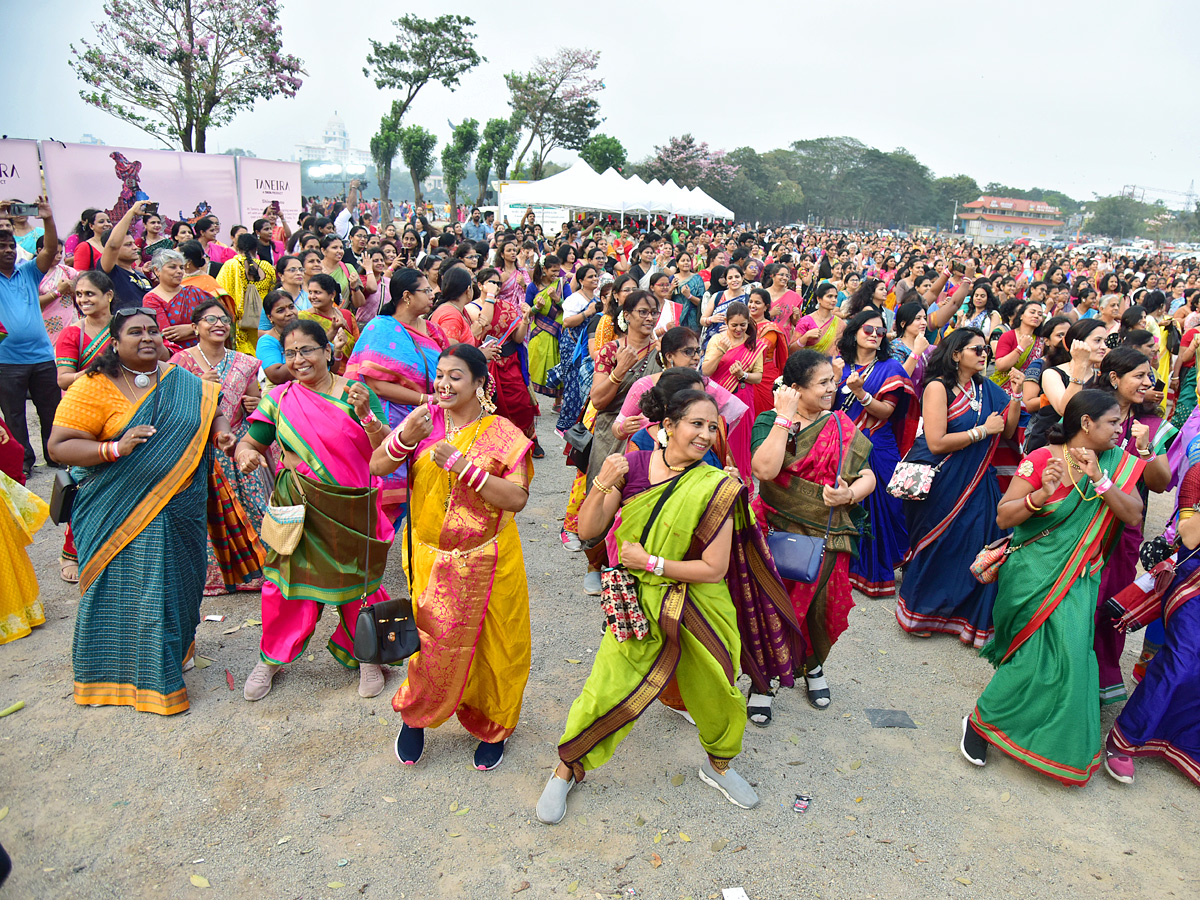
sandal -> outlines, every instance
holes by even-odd
[[[71,560],[60,557],[60,573],[63,581],[70,584],[79,584],[79,572],[77,560]]]
[[[747,716],[750,722],[759,727],[764,728],[768,727],[772,718],[772,710],[771,706],[773,695],[751,692],[747,706]]]
[[[805,673],[808,702],[816,709],[823,710],[829,707],[831,700],[828,684],[821,666],[817,666]]]

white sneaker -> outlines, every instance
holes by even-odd
[[[560,531],[560,538],[563,544],[564,549],[570,552],[577,552],[582,550],[582,543],[577,534],[566,531]]]
[[[266,696],[271,690],[274,676],[281,667],[278,665],[265,663],[260,660],[252,671],[244,686],[244,699],[252,702],[260,700]]]
[[[576,784],[573,777],[569,780],[563,780],[553,773],[536,805],[536,816],[541,823],[549,825],[555,825],[560,823],[566,815],[566,804],[567,796]]]
[[[382,667],[374,664],[362,663],[359,668],[360,676],[358,691],[361,698],[374,698],[382,692],[385,686],[385,676]]]
[[[590,595],[600,595],[602,592],[602,584],[601,573],[590,569],[585,576],[583,583],[584,593]]]

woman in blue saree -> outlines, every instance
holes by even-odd
[[[859,543],[857,558],[850,563],[851,586],[871,598],[891,597],[895,592],[895,568],[900,565],[908,548],[908,538],[901,501],[882,489],[890,480],[897,464],[913,443],[919,414],[916,392],[903,366],[892,358],[881,313],[875,307],[868,307],[849,320],[836,347],[842,360],[840,370],[834,364],[840,383],[836,404],[873,444],[868,466],[875,474],[879,486],[862,503],[868,514],[866,529]]]
[[[910,544],[895,614],[902,630],[922,638],[936,632],[951,634],[980,650],[992,635],[992,613],[997,591],[997,584],[980,584],[967,567],[980,548],[1004,535],[994,519],[1001,495],[993,461],[1001,437],[1011,438],[1019,424],[1020,402],[984,376],[988,362],[988,341],[980,329],[960,328],[947,335],[927,364],[922,407],[924,428],[905,460],[940,467],[924,500],[903,500]],[[1024,379],[1018,371],[1010,390],[1021,391]]]
[[[210,536],[227,584],[236,584],[261,575],[263,551],[227,481],[223,490],[213,476],[213,445],[227,453],[236,440],[225,417],[218,412],[219,384],[201,379],[182,368],[158,362],[163,339],[151,309],[132,308],[115,312],[110,326],[114,343],[68,390],[59,406],[49,444],[53,459],[72,466],[78,488],[70,518],[79,557],[81,598],[76,618],[73,648],[75,702],[82,705],[123,705],[168,716],[190,708],[182,670],[192,657],[206,572],[206,533]]]

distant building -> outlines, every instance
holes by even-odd
[[[106,142],[99,139],[90,133],[86,133],[81,136],[79,143],[85,145],[106,146]]]
[[[1042,202],[1010,198],[983,196],[977,200],[962,205],[957,217],[964,221],[964,232],[967,237],[979,243],[993,243],[1020,238],[1042,239],[1047,237],[1064,224],[1059,209]]]
[[[349,136],[345,123],[335,112],[327,123],[322,137],[318,141],[296,144],[294,158],[298,162],[310,161],[333,162],[343,164],[370,166],[373,162],[369,151],[351,148]]]

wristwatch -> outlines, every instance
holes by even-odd
[[[655,558],[655,564],[652,571],[657,576],[662,576],[664,567],[665,559],[659,556]]]

